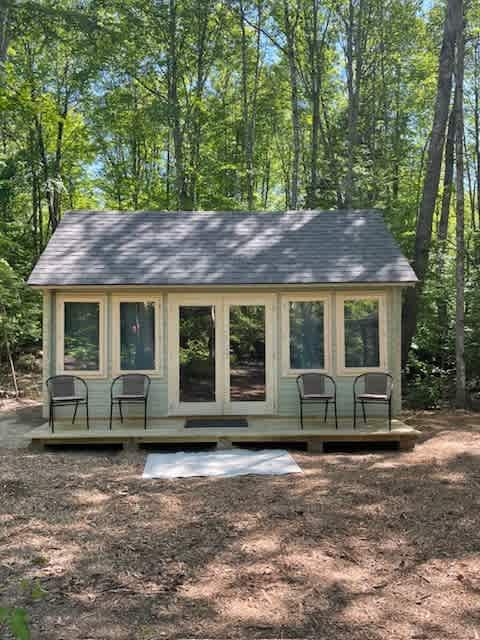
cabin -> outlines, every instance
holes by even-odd
[[[415,274],[388,229],[379,210],[314,210],[275,212],[131,212],[82,210],[66,212],[27,282],[43,292],[43,336],[45,419],[49,416],[49,398],[46,383],[51,376],[65,374],[82,377],[88,388],[90,423],[88,430],[80,408],[74,426],[71,422],[71,407],[58,407],[55,416],[58,423],[54,431],[45,423],[32,436],[42,442],[109,440],[124,442],[223,442],[307,439],[312,448],[332,439],[394,439],[412,444],[416,433],[396,419],[401,408],[401,323],[402,289],[416,284]],[[368,406],[368,417],[353,429],[353,383],[357,375],[367,372],[389,372],[393,381],[392,398],[393,428],[388,428],[384,405]],[[326,373],[335,381],[338,423],[334,425],[331,407],[325,420],[323,408],[313,404],[304,407],[306,425],[300,427],[297,376],[313,372]],[[149,375],[147,426],[143,428],[143,406],[125,405],[120,422],[116,404],[112,429],[109,425],[112,383],[119,375],[135,373]]]

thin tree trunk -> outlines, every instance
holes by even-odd
[[[464,226],[464,116],[463,112],[464,88],[464,45],[463,4],[461,0],[460,7],[462,18],[457,38],[457,50],[455,74],[456,78],[456,132],[455,143],[456,165],[456,408],[465,408],[466,402],[466,378],[464,353],[465,331],[465,301],[464,297],[465,277],[465,249]]]
[[[10,31],[9,27],[10,17],[10,7],[4,2],[0,2],[0,75],[3,71],[4,67],[7,58],[7,54],[10,37]]]
[[[475,149],[476,171],[477,210],[478,222],[480,226],[480,77],[480,38],[475,42],[474,53],[474,78],[473,82],[474,86],[474,127]],[[472,216],[475,217],[475,210],[472,210]]]
[[[454,100],[448,122],[447,134],[445,150],[443,190],[441,212],[437,234],[437,238],[440,243],[444,243],[447,238],[450,207],[453,183],[454,157],[455,159],[454,149],[456,130],[457,92],[455,89]],[[440,251],[443,252],[443,247],[440,245]]]
[[[170,117],[170,127],[172,132],[175,160],[175,183],[178,208],[182,210],[188,208],[183,159],[183,138],[180,117],[180,107],[178,97],[178,71],[177,48],[177,13],[176,0],[169,0],[169,8],[168,31],[169,35],[168,58],[168,90]]]
[[[345,204],[347,208],[351,207],[354,199],[355,185],[355,162],[358,139],[358,119],[360,103],[360,90],[362,74],[363,56],[363,47],[362,40],[364,4],[363,0],[359,0],[357,12],[355,6],[354,0],[349,0],[348,19],[346,26],[346,33],[347,37],[346,54],[347,87],[348,95],[348,127],[347,150],[347,169],[345,183]]]
[[[6,351],[7,357],[9,363],[15,394],[15,398],[18,398],[19,392],[17,381],[16,372],[12,355],[10,343],[7,330],[6,325],[4,325],[4,346]],[[6,311],[2,304],[1,311],[5,315]]]
[[[454,63],[455,41],[462,18],[462,0],[448,0],[441,51],[439,58],[437,93],[432,130],[428,152],[428,156],[421,203],[417,222],[413,265],[419,280],[418,285],[407,290],[404,312],[402,352],[402,360],[406,362],[411,343],[417,327],[418,304],[423,286],[423,280],[427,272],[432,235],[433,218],[438,191],[446,128],[452,89],[452,75]]]
[[[248,77],[249,73],[248,64],[248,48],[246,32],[246,19],[245,10],[242,0],[239,1],[240,16],[241,38],[242,84],[242,110],[244,133],[245,166],[246,172],[247,202],[248,210],[253,210],[254,206],[254,144],[255,130],[256,108],[259,79],[260,56],[261,16],[261,3],[257,4],[258,25],[256,27],[256,52],[254,78],[254,83],[251,98],[248,86]]]
[[[284,9],[285,31],[287,46],[287,53],[290,79],[291,101],[292,135],[292,145],[293,149],[291,169],[291,174],[288,203],[289,208],[297,209],[298,205],[299,177],[301,144],[300,141],[300,115],[298,93],[298,74],[296,58],[296,38],[295,34],[298,17],[298,9],[293,20],[290,10],[288,0],[284,0]]]

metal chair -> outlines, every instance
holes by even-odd
[[[122,404],[144,404],[144,429],[147,430],[147,406],[149,390],[151,381],[149,376],[142,374],[122,374],[114,379],[111,385],[110,421],[109,426],[110,430],[112,429],[113,409],[114,403],[118,404],[121,421],[123,424],[123,419]],[[118,394],[117,389],[120,391]]]
[[[361,374],[355,378],[353,385],[354,415],[353,427],[356,428],[356,409],[358,403],[362,405],[363,420],[366,424],[366,419],[365,404],[384,404],[388,405],[388,415],[389,429],[391,432],[391,403],[393,387],[393,378],[389,373],[377,372],[375,373],[365,373]],[[364,388],[363,393],[359,393],[357,388],[358,384],[363,382]]]
[[[300,411],[300,421],[302,431],[303,429],[303,404],[325,404],[325,408],[324,423],[327,419],[329,402],[334,405],[335,423],[336,429],[338,429],[337,407],[336,396],[336,384],[334,379],[330,375],[313,372],[299,375],[296,379],[299,397]],[[329,388],[327,390],[326,382]]]
[[[74,425],[79,405],[84,405],[86,410],[86,417],[87,429],[89,429],[88,392],[88,387],[86,382],[81,377],[70,375],[56,375],[47,379],[46,383],[49,396],[49,425],[53,434],[54,430],[54,413],[55,407],[64,406],[75,406],[72,421]]]

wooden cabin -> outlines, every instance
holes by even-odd
[[[183,442],[193,438],[230,439],[274,439],[287,433],[303,437],[312,431],[353,438],[368,431],[364,424],[354,433],[352,426],[352,384],[358,373],[389,372],[393,377],[392,409],[395,417],[401,409],[401,322],[402,288],[414,285],[417,278],[377,210],[253,212],[81,211],[66,212],[29,278],[29,284],[43,292],[43,335],[44,381],[56,374],[76,374],[88,384],[91,427],[88,434],[80,417],[72,428],[70,408],[59,409],[58,420],[65,419],[65,425],[51,434],[46,424],[37,433],[38,439],[127,438],[127,424],[141,438],[162,441],[169,436]],[[125,407],[126,421],[108,430],[111,381],[120,374],[137,372],[149,375],[151,382],[148,401],[148,428],[143,433],[138,407]],[[300,433],[297,376],[311,372],[328,373],[336,382],[339,428],[334,430],[330,415],[325,424],[317,406],[306,407],[307,429]],[[369,431],[387,434],[384,406],[368,408]],[[247,418],[247,428],[227,431],[216,420],[231,416]],[[205,430],[185,429],[185,418],[203,417],[211,421]],[[48,414],[48,395],[45,388],[45,418]],[[407,429],[397,421],[393,431]]]

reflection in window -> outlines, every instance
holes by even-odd
[[[379,344],[379,301],[371,299],[344,300],[345,361],[345,366],[353,368],[374,367],[380,367]]]
[[[134,371],[155,370],[155,306],[153,302],[120,302],[120,367],[122,371]]]
[[[98,302],[64,302],[64,370],[77,371],[99,371],[99,328],[100,306]]]
[[[313,369],[325,369],[324,340],[324,303],[320,301],[289,301],[289,320],[290,334],[289,338],[290,360],[290,369],[304,370]]]
[[[181,306],[179,310],[180,388],[180,402],[214,402],[216,397],[215,380],[215,306]]]
[[[266,400],[266,382],[265,355],[266,351],[265,334],[265,305],[231,305],[229,314],[230,328],[230,400],[237,402],[257,402]]]

